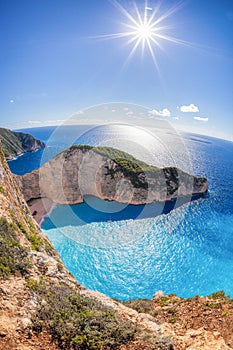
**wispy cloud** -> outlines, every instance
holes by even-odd
[[[41,124],[42,122],[41,121],[33,120],[29,120],[28,123],[31,124]]]
[[[46,125],[51,124],[55,125],[64,123],[67,120],[65,119],[58,119],[54,120],[53,119],[49,120],[42,121],[36,120],[29,120],[28,123],[29,124],[33,125],[34,124]]]
[[[165,108],[159,111],[155,109],[151,110],[148,112],[149,116],[154,117],[154,116],[157,117],[155,116],[164,117],[170,117],[171,115],[171,111],[170,113],[169,109]]]
[[[180,111],[185,113],[190,112],[195,112],[193,113],[199,112],[199,108],[197,106],[192,103],[189,105],[183,105],[177,108],[181,109],[180,110]]]
[[[208,120],[208,117],[204,118],[206,117],[194,117],[192,118],[198,121],[204,122],[208,122],[209,118]]]
[[[177,120],[179,120],[179,117],[177,116],[173,117],[172,118],[172,119]]]

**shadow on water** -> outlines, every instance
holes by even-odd
[[[166,214],[188,202],[202,198],[207,198],[208,194],[198,194],[191,197],[179,197],[170,201],[160,202],[155,202],[144,205],[137,205],[125,204],[113,201],[106,201],[93,196],[85,196],[83,203],[74,205],[57,205],[50,214],[42,223],[42,228],[46,230],[68,226],[80,226],[95,222],[109,222],[125,220],[132,220],[150,218],[156,217],[162,214]]]

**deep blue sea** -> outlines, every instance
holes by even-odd
[[[60,254],[63,261],[79,282],[88,288],[102,292],[109,296],[123,300],[138,298],[151,298],[157,290],[163,290],[165,294],[174,293],[182,297],[191,297],[197,294],[205,296],[221,289],[233,298],[233,143],[231,142],[200,135],[183,134],[181,143],[167,134],[167,141],[165,146],[136,132],[136,142],[131,141],[135,131],[126,127],[106,126],[89,130],[90,126],[67,126],[54,133],[56,127],[48,127],[27,129],[28,132],[47,143],[47,148],[33,153],[28,153],[8,163],[14,173],[23,174],[37,168],[43,163],[73,143],[79,143],[95,145],[109,145],[126,150],[139,158],[152,164],[162,166],[175,164],[183,169],[208,178],[209,186],[208,198],[195,200],[187,204],[175,203],[175,209],[169,212],[163,205],[135,206],[111,202],[105,202],[93,197],[86,197],[83,204],[71,206],[57,205],[48,218],[43,221],[42,228]],[[167,150],[169,142],[174,154]]]

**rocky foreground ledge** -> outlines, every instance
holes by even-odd
[[[204,195],[208,190],[208,183],[206,177],[197,177],[190,175],[175,167],[158,168],[147,164],[126,153],[110,147],[93,147],[85,145],[76,145],[67,149],[56,156],[45,164],[39,169],[27,174],[17,177],[26,201],[39,198],[47,198],[51,200],[55,203],[64,204],[73,204],[82,203],[85,195],[92,195],[102,199],[137,205],[151,203],[155,201],[162,202],[169,201],[180,196]]]

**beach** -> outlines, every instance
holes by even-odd
[[[32,215],[39,225],[42,221],[44,216],[48,215],[52,209],[54,205],[53,201],[48,198],[36,198],[38,199],[33,199],[31,200],[27,203],[32,214]]]

